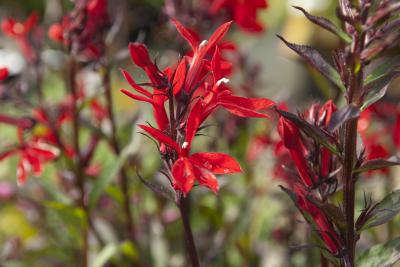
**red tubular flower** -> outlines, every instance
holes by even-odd
[[[314,180],[311,175],[309,169],[306,158],[306,149],[302,140],[300,132],[296,126],[293,123],[282,117],[279,119],[278,130],[280,136],[281,136],[284,146],[289,150],[292,160],[293,160],[300,177],[304,184],[310,187],[313,185]]]
[[[212,2],[212,4],[209,9],[209,13],[212,15],[218,14],[221,9],[226,9],[233,20],[245,31],[258,33],[263,31],[264,29],[263,25],[257,20],[257,14],[258,10],[262,9],[266,9],[268,6],[268,2],[265,0],[250,0],[246,1],[240,0],[217,0]]]
[[[74,55],[78,55],[85,60],[90,60],[99,58],[104,53],[104,39],[103,34],[109,25],[109,18],[107,8],[107,0],[91,0],[87,1],[76,1],[74,9],[62,18],[61,22],[53,24],[48,31],[49,38],[57,42],[63,42],[65,46],[67,46]]]
[[[18,22],[11,18],[7,18],[2,21],[1,26],[2,29],[5,34],[16,41],[20,47],[21,51],[28,61],[31,62],[36,61],[37,57],[36,53],[31,44],[29,36],[34,29],[37,25],[39,17],[37,13],[33,12],[24,22]]]
[[[295,191],[297,199],[297,204],[300,209],[311,216],[314,222],[317,229],[318,233],[324,242],[328,250],[334,255],[338,255],[342,247],[342,243],[341,239],[334,229],[333,225],[328,219],[321,209],[309,200],[307,198],[306,192],[298,186],[296,186]]]
[[[21,130],[20,130],[19,138],[21,143],[17,147],[2,153],[0,156],[0,161],[11,156],[15,154],[20,154],[20,160],[17,167],[17,180],[19,185],[23,185],[32,171],[36,175],[40,175],[43,168],[43,164],[55,159],[58,155],[58,150],[55,148],[45,143],[37,141],[30,141],[26,143],[22,140]]]

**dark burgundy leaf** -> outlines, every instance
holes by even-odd
[[[350,104],[333,113],[332,117],[328,126],[328,130],[329,132],[333,132],[335,131],[342,125],[346,122],[357,118],[360,116],[360,109],[356,106],[354,104]]]
[[[351,43],[352,39],[350,36],[349,36],[342,30],[335,25],[329,20],[323,17],[315,16],[312,15],[302,8],[297,6],[292,6],[295,8],[303,12],[304,15],[312,22],[331,32],[339,37],[347,43]]]
[[[278,37],[291,49],[301,56],[308,63],[318,71],[325,77],[335,85],[343,92],[347,91],[346,90],[341,80],[339,73],[328,63],[324,59],[317,50],[309,46],[304,45],[300,45],[288,42],[282,37],[278,35]]]
[[[400,165],[400,157],[396,156],[394,156],[387,159],[379,158],[370,160],[361,165],[358,169],[354,170],[355,173],[358,173],[370,171],[384,168],[392,166]]]

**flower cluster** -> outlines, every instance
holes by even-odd
[[[279,118],[278,131],[281,138],[283,146],[288,150],[290,157],[296,169],[296,175],[291,175],[291,186],[296,199],[297,206],[303,214],[307,214],[311,218],[316,229],[330,253],[336,256],[340,253],[343,248],[343,243],[340,235],[329,217],[319,205],[323,205],[326,201],[328,196],[336,191],[337,182],[334,177],[335,173],[335,158],[327,148],[319,146],[313,140],[302,135],[300,130],[297,125],[283,116]],[[315,104],[302,115],[310,124],[321,129],[327,129],[333,114],[337,109],[331,100],[322,105]]]
[[[37,34],[37,26],[39,18],[37,13],[33,12],[24,22],[20,22],[16,21],[12,18],[5,18],[1,24],[1,28],[5,35],[15,40],[19,46],[22,53],[27,60],[27,61],[31,63],[35,63],[38,59],[38,55],[33,45],[33,44],[40,36],[33,37],[32,35]]]
[[[129,47],[133,62],[145,71],[151,82],[141,85],[137,84],[131,76],[124,70],[122,71],[127,81],[139,94],[135,94],[128,90],[122,89],[123,93],[134,99],[149,103],[153,106],[154,116],[157,123],[157,127],[142,125],[139,126],[159,142],[159,151],[168,168],[170,181],[175,190],[186,195],[190,192],[195,182],[208,187],[216,193],[218,189],[218,183],[215,174],[225,174],[237,172],[241,170],[239,165],[231,156],[220,153],[190,153],[193,140],[196,134],[201,128],[202,123],[214,112],[221,107],[238,116],[245,117],[258,117],[263,118],[268,116],[259,111],[272,107],[274,103],[267,99],[248,98],[235,96],[226,85],[229,81],[224,75],[218,42],[224,37],[232,22],[221,25],[212,35],[209,39],[199,42],[191,32],[177,21],[172,20],[178,31],[188,42],[192,51],[183,57],[177,65],[161,70],[151,60],[146,47],[142,44],[132,43]],[[142,86],[147,86],[153,88],[152,93]],[[168,115],[165,106],[169,106]]]
[[[107,9],[107,0],[80,0],[76,1],[74,9],[63,17],[60,23],[55,23],[49,28],[48,35],[54,41],[63,43],[70,50],[73,55],[77,55],[86,60],[95,59],[103,54],[104,46],[104,34],[109,25],[109,17]]]

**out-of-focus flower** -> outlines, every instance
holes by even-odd
[[[44,164],[50,161],[55,159],[58,155],[58,150],[54,147],[42,142],[33,140],[26,142],[23,139],[23,130],[19,129],[19,133],[18,135],[20,143],[19,145],[11,149],[4,152],[0,155],[0,161],[11,156],[15,154],[19,154],[20,158],[17,168],[17,180],[19,185],[23,185],[26,181],[27,178],[33,171],[34,175],[40,175],[42,171]]]
[[[268,4],[267,0],[250,0],[246,1],[240,0],[214,0],[209,9],[209,13],[214,16],[220,13],[221,10],[226,10],[231,19],[232,19],[245,31],[258,33],[264,31],[264,26],[257,19],[257,14],[258,10],[268,8]]]
[[[53,24],[48,31],[49,38],[57,42],[63,42],[65,46],[67,46],[72,53],[86,60],[96,59],[102,55],[104,51],[104,34],[109,25],[109,17],[107,9],[107,0],[92,0],[86,1],[80,0],[75,2],[75,7],[71,12],[63,17],[61,22]]]
[[[0,82],[1,82],[7,79],[9,75],[9,72],[7,68],[0,68]]]
[[[33,12],[24,22],[18,22],[11,18],[7,18],[2,21],[1,26],[3,32],[8,36],[16,41],[20,47],[22,53],[26,58],[31,63],[36,61],[38,56],[33,47],[32,46],[30,35],[34,30],[37,26],[39,17],[37,13]]]

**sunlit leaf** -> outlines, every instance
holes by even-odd
[[[375,245],[362,253],[358,257],[356,266],[361,267],[388,267],[393,266],[396,262],[400,260],[400,237],[390,241],[384,244]]]

